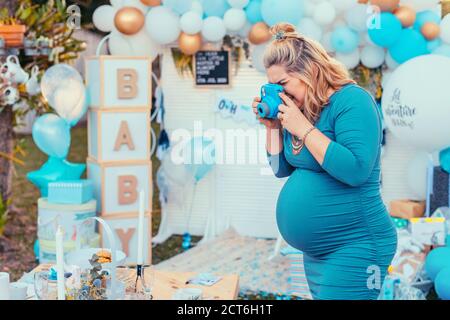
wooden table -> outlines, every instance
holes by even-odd
[[[154,300],[171,300],[173,295],[177,289],[184,288],[200,288],[203,292],[203,299],[210,300],[236,300],[239,292],[239,277],[237,274],[221,275],[222,279],[212,286],[206,286],[186,284],[187,280],[198,274],[195,272],[175,272],[159,270],[154,269],[153,286],[152,292]],[[117,276],[118,280],[124,281],[129,285],[134,285],[135,277],[135,269],[117,267]],[[52,265],[42,264],[35,268],[32,272],[36,272],[48,269]],[[147,283],[150,282],[151,275],[146,269],[144,275]]]

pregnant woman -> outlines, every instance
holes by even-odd
[[[289,177],[279,196],[277,204],[277,221],[279,230],[284,239],[293,247],[303,251],[305,272],[313,299],[377,299],[389,266],[396,251],[397,234],[380,195],[380,156],[382,135],[381,118],[378,107],[370,94],[351,80],[345,67],[328,55],[321,45],[296,33],[294,27],[288,24],[279,24],[270,29],[275,38],[265,51],[264,61],[269,82],[279,84],[284,87],[284,93],[280,94],[284,103],[279,106],[278,119],[259,119],[267,128],[267,150],[270,164],[278,178]],[[255,114],[260,98],[255,98],[253,106]]]

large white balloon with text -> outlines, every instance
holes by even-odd
[[[450,146],[450,97],[448,85],[450,81],[450,58],[437,55],[425,55],[413,59],[399,66],[392,74],[384,89],[382,100],[382,107],[386,125],[393,135],[408,144],[427,151],[437,151]]]

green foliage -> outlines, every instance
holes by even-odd
[[[86,49],[86,43],[73,37],[74,30],[67,23],[69,16],[67,12],[67,5],[65,0],[51,0],[47,1],[42,4],[36,4],[30,0],[18,0],[15,12],[9,13],[7,8],[0,9],[0,22],[9,23],[13,22],[25,25],[26,29],[25,37],[31,39],[47,40],[52,51],[51,55],[27,56],[21,53],[19,59],[23,68],[29,73],[36,64],[39,68],[40,72],[38,79],[40,79],[45,71],[54,64],[59,63],[70,63],[80,55],[78,54]],[[35,96],[31,96],[27,94],[24,84],[18,87],[21,99],[25,104],[25,108],[14,108],[15,115],[12,126],[16,126],[18,122],[17,119],[23,117],[31,110],[35,110],[38,115],[50,111],[50,107],[41,94]]]

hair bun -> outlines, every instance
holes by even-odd
[[[278,23],[270,28],[270,33],[274,36],[276,36],[282,34],[283,38],[290,37],[297,37],[298,35],[295,28],[292,24],[288,23]]]

